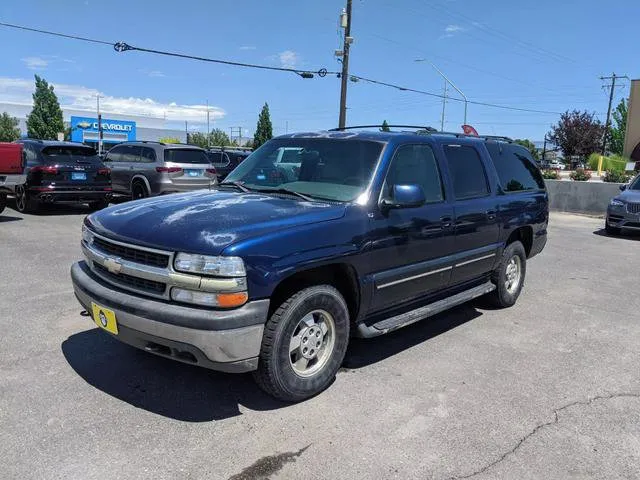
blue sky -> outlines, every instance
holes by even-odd
[[[354,0],[352,34],[355,40],[351,50],[351,72],[366,77],[441,94],[444,82],[427,63],[413,61],[423,57],[438,65],[471,100],[555,112],[576,108],[596,112],[604,122],[607,98],[599,77],[614,72],[639,79],[637,20],[640,16],[640,1],[624,0],[603,4],[594,0],[571,2],[543,0],[536,2],[449,0]],[[0,28],[0,41],[3,46],[0,80],[0,102],[28,103],[35,72],[57,86],[63,104],[92,109],[97,92],[104,96],[104,108],[117,118],[117,113],[164,115],[175,126],[188,120],[193,128],[202,128],[206,100],[214,109],[215,127],[241,126],[252,133],[263,102],[270,104],[275,133],[330,128],[338,124],[339,80],[334,77],[303,79],[293,74],[260,71],[133,52],[118,53],[109,47]],[[345,0],[185,1],[24,0],[20,2],[1,2],[0,21],[142,46],[215,58],[298,68],[340,70],[333,51],[341,46],[338,17]],[[441,100],[360,82],[349,84],[347,124],[363,124],[383,122],[440,126]],[[558,115],[519,112],[470,105],[468,121],[482,133],[541,139]],[[463,104],[449,101],[446,108],[447,129],[458,131],[463,119]],[[616,100],[628,95],[628,81],[616,93]]]

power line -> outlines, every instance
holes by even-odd
[[[137,51],[161,55],[202,61],[219,64],[274,71],[279,71],[293,73],[297,74],[306,78],[312,78],[315,73],[321,77],[328,75],[339,75],[339,72],[330,72],[323,68],[316,71],[291,68],[287,67],[279,67],[216,59],[179,53],[134,46],[130,45],[125,42],[110,42],[81,36],[65,34],[57,32],[0,22],[0,26],[38,33],[52,36],[77,40],[87,42],[112,46],[118,52],[133,51]]]

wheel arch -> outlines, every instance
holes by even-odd
[[[529,258],[533,245],[533,229],[530,225],[527,225],[516,228],[514,231],[512,231],[505,243],[505,248],[512,243],[516,241],[520,241],[523,244],[527,258]]]
[[[151,188],[150,184],[148,180],[145,176],[140,174],[135,174],[132,178],[130,182],[129,192],[132,193],[133,189],[133,186],[136,181],[140,182],[141,181],[145,186],[149,195],[151,195]]]

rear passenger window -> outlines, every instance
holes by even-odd
[[[513,144],[493,142],[488,142],[486,145],[495,166],[502,187],[505,192],[513,192],[544,189],[545,185],[541,174],[529,152],[523,147]]]
[[[141,157],[141,161],[144,162],[151,163],[155,162],[156,158],[156,156],[155,152],[152,148],[144,147],[142,148]]]
[[[424,192],[426,203],[434,203],[443,201],[444,197],[440,173],[433,151],[429,145],[420,144],[422,145],[406,145],[399,147],[395,154],[390,168],[387,177],[384,188],[385,196],[389,196],[391,186],[396,185],[400,185],[417,184],[421,186]]]
[[[121,162],[133,163],[140,161],[140,147],[136,146],[124,146],[122,156]]]
[[[488,195],[489,191],[485,169],[479,154],[475,148],[469,146],[457,145],[445,145],[444,149],[454,189],[454,193],[457,200],[476,198]]]

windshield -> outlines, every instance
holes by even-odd
[[[344,201],[350,201],[355,199],[366,190],[384,145],[380,142],[348,139],[314,138],[286,138],[271,140],[262,146],[241,163],[227,178],[223,184],[242,182],[247,189],[274,190],[285,189],[321,199]]]
[[[98,164],[102,161],[98,156],[96,151],[92,148],[83,146],[50,146],[42,149],[42,155],[44,158],[46,163],[62,163],[66,162],[79,163],[87,163]]]
[[[629,190],[636,190],[640,191],[640,176],[639,174],[631,184],[630,183]]]
[[[164,153],[164,161],[166,162],[188,164],[208,164],[210,163],[205,151],[197,149],[176,149],[172,148],[170,149],[166,149]]]

